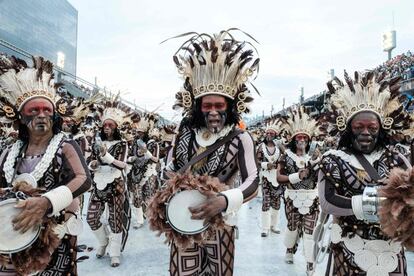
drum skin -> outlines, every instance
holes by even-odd
[[[14,230],[12,221],[14,217],[22,211],[19,209],[14,207],[19,200],[12,198],[0,202],[0,220],[1,224],[0,231],[0,254],[9,254],[16,253],[22,251],[30,246],[35,242],[39,235],[41,230],[40,226],[32,228],[24,233]]]
[[[172,196],[167,204],[166,211],[166,215],[168,222],[174,230],[180,233],[190,235],[201,233],[209,227],[209,224],[204,225],[204,220],[199,220],[191,219],[191,213],[188,208],[190,207],[194,207],[202,203],[206,200],[206,197],[197,190],[184,190],[186,191],[181,191]]]

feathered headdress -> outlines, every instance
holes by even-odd
[[[60,106],[61,111],[66,111],[61,113],[62,117],[66,117],[70,118],[74,121],[76,125],[81,125],[79,124],[84,123],[86,118],[96,106],[96,105],[101,104],[104,99],[104,95],[98,93],[93,96],[87,99],[80,98],[76,98],[68,94],[61,95],[60,102],[64,103]]]
[[[362,74],[355,72],[355,80],[351,79],[345,71],[344,75],[345,79],[345,83],[335,77],[332,81],[327,84],[331,96],[330,101],[332,112],[328,117],[333,124],[333,129],[332,134],[336,134],[339,131],[344,131],[352,118],[357,114],[364,111],[369,111],[375,113],[381,121],[382,128],[386,131],[392,134],[396,131],[401,131],[408,126],[411,121],[400,100],[399,85],[399,78],[395,78],[388,80],[384,80],[384,74],[379,74],[373,70]]]
[[[119,94],[114,97],[115,98],[109,99],[107,99],[104,104],[98,107],[98,111],[100,112],[101,116],[101,121],[103,122],[106,120],[110,119],[114,121],[117,125],[120,128],[126,121],[130,122],[131,121],[131,117],[134,116],[135,112],[131,111],[129,107],[125,106],[122,106],[120,102],[119,101]]]
[[[53,81],[53,65],[50,61],[45,60],[41,57],[33,57],[33,67],[28,67],[26,62],[13,56],[9,57],[5,55],[0,55],[0,116],[5,118],[1,121],[6,121],[11,122],[18,119],[18,114],[26,102],[37,97],[41,97],[50,101],[58,112],[61,112],[56,93],[56,86]]]
[[[298,134],[306,134],[310,138],[315,135],[319,134],[319,123],[308,114],[303,106],[299,106],[296,110],[290,108],[288,112],[287,118],[280,118],[282,125],[283,130],[286,134],[290,135],[291,139]]]
[[[234,29],[225,30],[211,36],[205,33],[201,34],[192,32],[177,36],[174,38],[192,35],[179,49],[176,53],[173,58],[179,73],[184,80],[184,84],[180,91],[176,94],[176,102],[173,108],[184,108],[184,114],[188,113],[193,105],[195,100],[206,95],[220,95],[235,101],[237,111],[239,114],[250,111],[247,104],[253,101],[247,85],[249,84],[257,91],[253,84],[249,81],[258,73],[260,59],[256,57],[257,52],[250,42],[238,41],[232,36],[230,32],[239,29]],[[256,42],[250,35],[244,33]]]
[[[282,127],[282,121],[278,119],[274,119],[266,124],[265,131],[272,130],[277,133],[279,133],[281,131]]]
[[[159,129],[156,127],[155,127],[149,132],[149,136],[152,137],[160,138],[161,134]]]
[[[158,121],[159,119],[159,115],[155,113],[151,112],[149,113],[143,114],[138,122],[134,124],[134,128],[138,131],[143,132],[150,132],[154,127]]]
[[[176,126],[174,125],[165,125],[161,130],[161,140],[164,141],[168,142],[172,142],[176,134]]]

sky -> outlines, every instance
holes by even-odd
[[[170,120],[179,118],[172,108],[175,94],[180,88],[182,83],[172,59],[173,55],[183,42],[183,38],[176,39],[160,44],[164,39],[190,31],[203,32],[212,34],[228,28],[237,27],[250,34],[260,43],[256,45],[261,62],[259,75],[254,83],[262,95],[255,95],[252,116],[271,114],[272,104],[275,112],[281,109],[284,97],[287,106],[299,101],[300,87],[304,87],[305,98],[321,92],[325,89],[329,69],[334,69],[336,75],[342,76],[344,68],[349,72],[373,68],[387,60],[387,53],[382,51],[382,32],[392,29],[397,30],[397,47],[393,51],[393,56],[414,49],[414,0],[392,1],[379,0],[373,1],[358,0],[336,1],[295,1],[230,0],[188,1],[118,0],[68,0],[78,11],[78,37],[77,76],[93,82],[96,76],[98,85],[114,91],[120,91],[123,97],[150,111],[156,110]],[[236,38],[245,38],[242,34],[236,33]]]

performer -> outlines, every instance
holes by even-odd
[[[293,264],[293,256],[296,252],[298,245],[299,237],[303,237],[304,254],[307,264],[307,274],[312,275],[314,271],[314,256],[313,251],[314,243],[312,235],[318,219],[319,209],[319,203],[317,195],[317,178],[316,171],[319,160],[319,154],[317,150],[312,153],[310,152],[310,142],[311,136],[318,132],[318,123],[305,112],[304,107],[299,106],[297,110],[290,110],[288,117],[283,126],[284,132],[285,130],[290,138],[285,154],[282,155],[279,161],[277,175],[278,182],[286,184],[285,199],[285,210],[287,221],[287,226],[284,243],[287,248],[285,258],[286,263]]]
[[[128,193],[125,183],[125,172],[128,150],[126,141],[122,140],[118,126],[121,126],[127,115],[123,110],[117,108],[118,104],[117,99],[107,102],[102,113],[102,126],[92,146],[93,150],[89,167],[94,172],[94,180],[95,184],[91,196],[88,208],[87,221],[98,241],[99,247],[96,254],[97,258],[102,258],[105,254],[107,246],[109,246],[109,254],[111,258],[111,266],[116,267],[120,265],[120,255],[125,245],[128,234],[130,219],[130,211],[128,197]],[[110,232],[105,225],[101,223],[101,218],[105,210],[106,205],[110,213],[108,219]]]
[[[150,139],[147,143],[147,149],[151,155],[148,154],[149,160],[149,164],[145,173],[149,179],[147,180],[150,193],[149,197],[153,196],[159,186],[158,175],[160,167],[160,135],[161,133],[157,127],[153,127],[149,134]]]
[[[276,172],[277,166],[277,162],[280,156],[281,152],[279,148],[279,143],[276,139],[280,130],[280,126],[275,121],[267,123],[265,135],[265,141],[259,145],[257,155],[260,168],[260,179],[262,187],[262,192],[263,194],[261,219],[262,223],[262,230],[261,237],[267,237],[270,230],[279,235],[280,231],[277,227],[279,216],[280,203],[281,197],[284,191],[284,187],[277,182],[277,176]]]
[[[82,132],[82,127],[88,114],[90,111],[89,107],[95,100],[95,98],[85,101],[81,99],[77,99],[67,94],[66,95],[62,95],[65,100],[67,104],[66,109],[67,109],[66,116],[63,117],[62,130],[66,137],[75,141],[79,145],[82,155],[87,159],[86,153],[91,151],[89,143],[83,131]],[[80,214],[83,215],[84,199],[84,195],[79,196],[80,206]]]
[[[84,156],[88,148],[89,144],[82,130],[81,131],[82,124],[85,120],[87,115],[89,112],[89,108],[79,99],[75,99],[66,94],[65,100],[70,103],[66,108],[70,110],[67,116],[63,117],[62,129],[64,133],[67,137],[76,141],[80,147],[80,148]]]
[[[376,187],[384,182],[392,168],[399,167],[405,167],[408,162],[398,151],[391,151],[387,148],[391,135],[403,131],[405,126],[409,126],[410,118],[405,112],[398,98],[399,92],[398,79],[384,80],[382,75],[372,72],[361,74],[356,72],[354,81],[345,72],[345,84],[337,78],[327,84],[331,95],[331,102],[333,113],[329,116],[332,120],[333,134],[340,132],[339,150],[331,150],[325,153],[320,165],[319,178],[319,193],[322,211],[326,212],[334,216],[334,222],[331,232],[331,248],[326,275],[407,275],[407,267],[404,251],[400,244],[392,241],[382,232],[382,226],[378,223],[377,210],[379,200],[375,195]]]
[[[152,162],[157,161],[152,154],[155,153],[153,147],[154,143],[148,143],[148,133],[150,130],[150,121],[148,120],[148,116],[142,116],[139,122],[137,122],[133,125],[137,133],[128,158],[128,163],[131,164],[131,170],[128,175],[128,183],[132,198],[133,208],[136,217],[134,221],[133,228],[138,229],[142,227],[144,223],[144,209],[151,193],[150,181],[149,180],[152,175],[152,170],[148,170],[151,166]]]
[[[25,62],[13,57],[9,58],[2,56],[0,64],[0,95],[2,110],[0,116],[7,121],[16,123],[19,131],[17,142],[3,151],[0,157],[0,187],[11,187],[18,182],[25,182],[35,188],[40,188],[46,191],[41,197],[32,197],[20,202],[15,206],[23,211],[14,219],[14,228],[25,232],[34,226],[41,225],[45,219],[55,219],[59,225],[55,229],[55,233],[61,240],[57,249],[53,253],[46,250],[46,254],[53,254],[50,262],[44,270],[37,275],[77,275],[76,262],[76,233],[72,232],[68,223],[72,223],[79,204],[75,199],[89,189],[91,185],[91,178],[85,162],[78,145],[73,141],[65,138],[61,130],[61,115],[65,115],[65,104],[61,101],[56,101],[56,92],[52,74],[53,64],[40,57],[33,58],[34,68],[27,67]],[[0,267],[0,276],[3,272],[15,275],[14,266],[12,262]],[[35,257],[41,259],[44,249],[38,248],[39,255]],[[25,273],[33,273],[37,271],[25,271]],[[24,260],[18,260],[20,264]]]
[[[191,167],[192,174],[216,176],[223,183],[227,185],[230,189],[219,194],[213,193],[209,194],[205,202],[190,209],[193,219],[201,219],[208,221],[222,212],[227,220],[225,227],[216,231],[216,235],[203,246],[196,243],[190,248],[182,250],[175,243],[171,244],[170,275],[205,275],[209,273],[213,275],[233,275],[235,229],[231,214],[236,214],[243,203],[253,198],[257,192],[258,182],[257,161],[255,155],[255,147],[251,136],[246,132],[235,129],[242,113],[250,111],[247,103],[253,101],[248,88],[249,80],[256,71],[260,60],[254,57],[255,52],[250,49],[246,49],[249,44],[235,40],[229,33],[231,29],[212,36],[201,34],[197,34],[179,49],[180,56],[173,56],[180,74],[185,78],[183,88],[177,94],[175,107],[184,107],[183,118],[174,145],[169,154],[167,162],[168,166],[166,172],[176,172],[188,162],[214,144],[222,139],[226,142],[205,158]],[[234,189],[234,180],[240,174],[242,184]]]

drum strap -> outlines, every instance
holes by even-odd
[[[231,132],[225,137],[217,141],[213,144],[211,146],[207,147],[205,151],[198,155],[194,157],[187,163],[177,171],[177,172],[181,174],[185,172],[190,167],[209,155],[213,152],[232,139],[242,132],[240,131],[242,130],[236,129]]]

